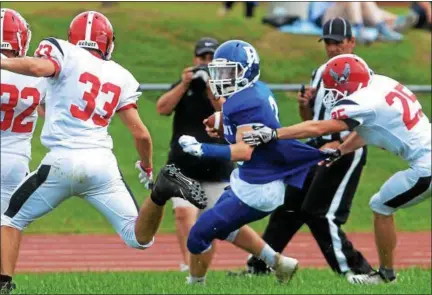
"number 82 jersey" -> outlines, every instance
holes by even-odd
[[[1,132],[0,149],[2,154],[9,154],[25,156],[29,161],[31,157],[31,140],[36,124],[37,116],[37,108],[43,101],[46,94],[46,83],[45,79],[21,75],[4,70],[1,70],[1,83],[0,87],[1,93],[1,122],[0,120]],[[1,58],[8,58],[2,54]]]
[[[46,100],[46,119],[41,137],[42,144],[50,149],[57,146],[69,148],[95,148],[99,147],[112,149],[112,140],[108,133],[108,126],[115,112],[131,108],[136,108],[136,101],[141,94],[138,90],[139,84],[129,71],[113,61],[106,61],[95,56],[89,51],[74,45],[66,41],[53,38],[47,38],[42,41],[35,53],[36,57],[48,59],[53,62],[56,69],[54,76],[48,79],[49,95]]]

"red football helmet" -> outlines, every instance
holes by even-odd
[[[11,50],[16,52],[17,56],[21,57],[25,56],[28,50],[29,45],[31,38],[31,32],[28,24],[22,16],[18,12],[11,9],[3,8],[1,10],[1,50]]]
[[[104,59],[109,60],[111,57],[112,52],[114,48],[114,38],[113,28],[107,17],[100,13],[95,11],[86,11],[76,16],[72,21],[69,28],[68,38],[69,42],[83,48],[94,49],[100,51]]]
[[[360,89],[368,86],[371,80],[371,71],[365,61],[359,57],[353,54],[344,54],[331,58],[326,65],[322,77],[322,81],[326,94],[323,99],[323,102],[327,108],[332,108],[338,100],[352,94]]]

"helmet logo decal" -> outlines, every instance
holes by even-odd
[[[340,77],[333,69],[330,69],[330,74],[335,81],[340,84],[346,83],[347,82],[350,75],[350,66],[347,62],[343,71],[343,72]]]
[[[247,57],[247,63],[250,65],[254,63],[257,64],[259,63],[259,58],[257,53],[255,49],[251,46],[245,46],[243,47],[246,53]]]

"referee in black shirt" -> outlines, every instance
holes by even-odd
[[[168,163],[174,163],[181,170],[183,174],[200,182],[208,199],[208,208],[212,207],[228,184],[233,165],[230,161],[224,161],[194,157],[183,152],[178,142],[180,135],[189,135],[195,137],[199,142],[208,143],[224,143],[222,139],[211,138],[207,135],[203,121],[215,112],[220,111],[224,99],[215,100],[212,93],[207,85],[208,76],[207,64],[213,59],[213,55],[219,44],[215,39],[204,37],[196,42],[193,62],[193,66],[183,70],[180,81],[173,84],[170,90],[159,98],[157,104],[158,114],[169,115],[174,111],[173,130],[168,158]],[[195,207],[187,201],[180,198],[172,198],[175,216],[176,228],[177,235],[184,261],[180,266],[181,271],[188,271],[189,254],[186,245],[188,234],[199,213]]]
[[[372,268],[360,252],[356,250],[346,236],[341,227],[347,221],[355,192],[357,188],[363,167],[366,161],[366,147],[349,154],[345,155],[331,167],[321,166],[315,166],[310,172],[302,190],[287,186],[285,197],[285,204],[275,210],[271,216],[267,227],[263,235],[264,240],[277,251],[282,252],[294,235],[303,224],[307,224],[332,270],[338,273],[349,275],[367,273],[371,272]],[[321,86],[321,78],[325,63],[313,73],[311,85],[298,95],[299,113],[303,120],[324,120],[331,119],[330,113],[323,104],[324,90]],[[325,23],[323,27],[323,35],[320,40],[324,41],[328,59],[341,54],[352,54],[355,46],[355,39],[352,35],[350,23],[342,18],[334,18]],[[337,148],[350,132],[343,132],[311,139],[308,143],[317,148]],[[268,273],[270,271],[263,262],[254,257],[249,257],[247,264],[247,273],[258,274]]]

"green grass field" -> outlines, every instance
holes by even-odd
[[[186,274],[177,272],[142,272],[120,273],[90,273],[22,274],[17,276],[16,281],[19,286],[17,293],[22,294],[361,294],[431,294],[431,279],[430,270],[418,269],[414,268],[401,271],[398,278],[398,283],[393,285],[367,286],[354,286],[350,284],[343,278],[338,278],[329,270],[320,270],[308,269],[300,270],[289,286],[277,283],[274,276],[247,278],[239,278],[229,277],[223,272],[209,272],[206,286],[190,286],[185,284]]]
[[[243,5],[236,5],[233,14],[223,19],[216,17],[216,10],[221,3],[124,3],[108,9],[102,9],[99,2],[89,3],[48,3],[3,3],[2,5],[19,10],[32,26],[33,38],[30,52],[34,51],[38,41],[43,37],[52,36],[66,39],[68,26],[72,18],[81,11],[90,9],[99,10],[110,18],[116,32],[116,47],[113,58],[132,72],[140,82],[171,83],[178,79],[183,68],[190,65],[194,41],[203,36],[214,36],[222,41],[234,38],[240,38],[250,42],[257,48],[261,58],[262,80],[273,83],[308,83],[311,71],[326,59],[322,46],[315,37],[284,34],[261,24],[261,16],[265,13],[266,7],[259,7],[253,21],[242,18]],[[399,44],[375,44],[371,47],[359,46],[356,52],[362,56],[376,72],[388,75],[408,84],[431,84],[431,35],[420,31],[410,31],[404,42]],[[372,226],[368,201],[386,179],[395,172],[406,167],[405,163],[396,157],[384,151],[372,149],[353,205],[351,217],[345,228],[349,231],[370,231]],[[96,233],[114,232],[107,221],[83,200],[73,198],[67,201],[52,213],[31,225],[28,232]],[[171,129],[171,118],[158,116],[154,107],[160,92],[145,92],[139,103],[139,111],[143,120],[149,128],[153,137],[155,166],[158,170],[166,160]],[[116,117],[109,128],[114,140],[114,150],[125,177],[140,202],[149,194],[140,186],[134,166],[137,157],[131,137]],[[431,202],[427,201],[415,207],[398,212],[397,219],[399,230],[431,230]],[[282,121],[284,125],[299,122],[294,94],[276,93]],[[39,135],[43,122],[39,122],[33,141],[33,153],[32,168],[36,167],[46,151],[40,144]],[[173,216],[169,205],[160,231],[173,232]],[[427,115],[431,118],[431,95],[417,95]],[[255,223],[255,228],[263,230],[266,220]]]

